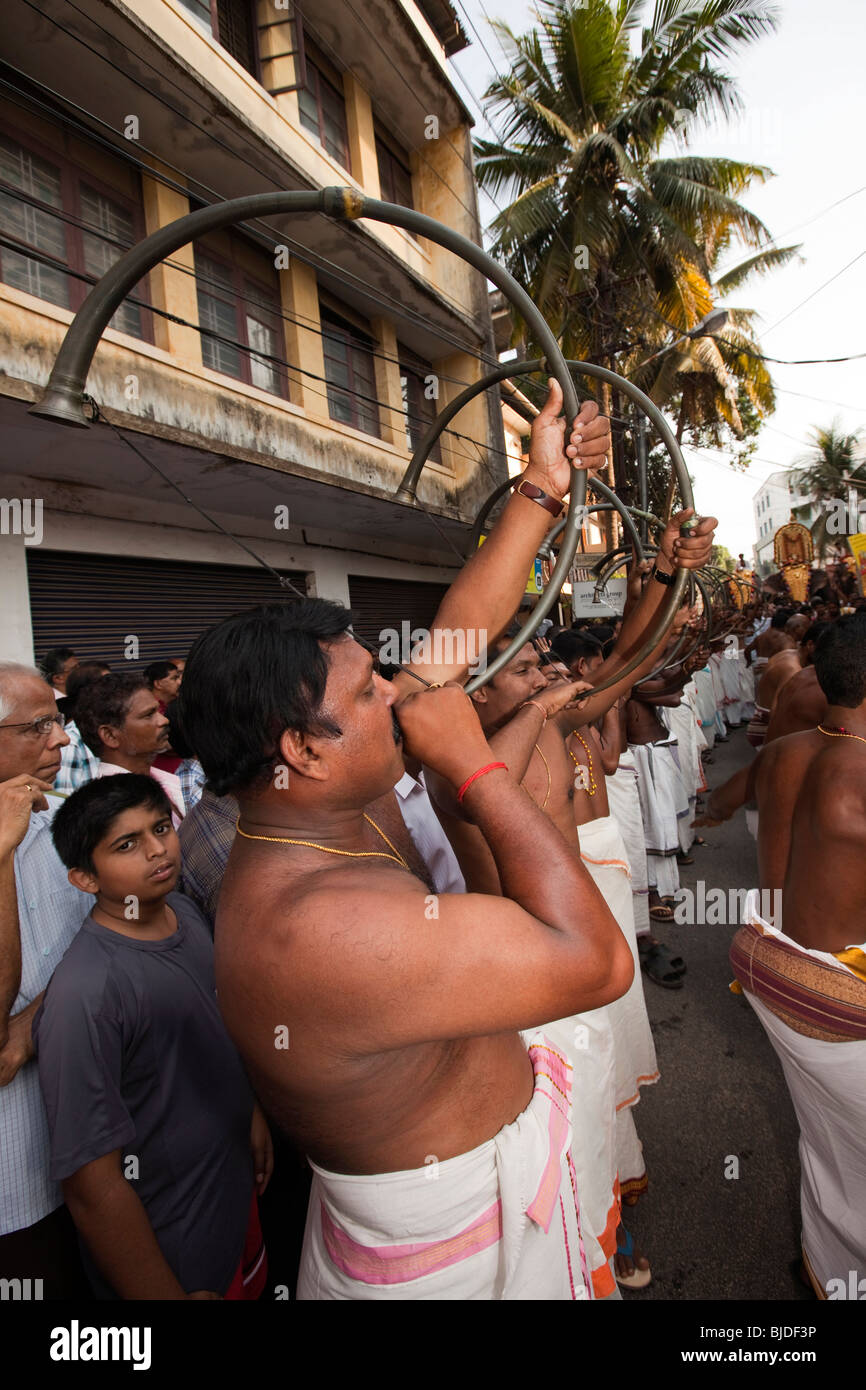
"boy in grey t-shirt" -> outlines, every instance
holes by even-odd
[[[54,973],[32,1029],[51,1140],[50,1176],[59,1181],[89,1258],[88,1270],[98,1294],[128,1299],[257,1298],[267,1275],[255,1195],[266,1187],[272,1162],[269,1134],[216,1004],[211,933],[197,907],[174,890],[182,864],[167,797],[152,778],[128,773],[95,781],[73,794],[59,810],[51,827],[55,846],[76,888],[96,895],[96,904]]]

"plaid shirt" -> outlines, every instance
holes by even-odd
[[[54,790],[66,796],[94,778],[100,761],[90,750],[84,741],[74,719],[65,724],[64,730],[71,741],[61,749],[61,767],[54,784]]]
[[[197,803],[184,819],[179,834],[183,865],[180,889],[195,902],[207,918],[213,931],[220,886],[236,831],[236,823],[239,812],[238,804],[232,796],[218,797],[204,788]]]
[[[185,811],[188,814],[200,799],[206,776],[200,763],[196,758],[185,759],[178,767],[176,773],[180,782]]]

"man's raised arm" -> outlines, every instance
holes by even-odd
[[[431,1041],[495,1034],[534,1026],[607,1004],[625,993],[634,978],[631,949],[585,866],[552,822],[505,770],[484,771],[494,759],[468,697],[457,687],[408,696],[396,709],[407,747],[450,784],[464,789],[463,810],[482,832],[493,856],[502,886],[502,898],[473,893],[435,896],[436,911],[410,878],[404,887],[390,874],[386,892],[377,880],[369,890],[354,882],[343,890],[337,880],[308,895],[305,903],[310,929],[298,946],[321,956],[322,932],[332,933],[334,920],[345,924],[346,949],[327,951],[328,988],[323,992],[320,1019],[345,1008],[345,998],[351,994],[359,1051],[378,1052]]]
[[[632,672],[620,680],[615,679],[645,641],[657,620],[669,587],[651,576],[647,581],[641,598],[625,617],[615,648],[605,662],[592,674],[595,685],[614,676],[614,683],[604,691],[588,695],[576,711],[564,711],[556,717],[559,728],[570,729],[601,718],[614,702],[657,665],[669,639],[668,633]],[[662,537],[655,565],[661,574],[671,576],[678,568],[697,569],[708,562],[717,520],[713,517],[701,518],[687,537],[680,534],[680,525],[694,514],[690,509],[672,518]]]
[[[520,604],[536,552],[556,517],[537,501],[514,492],[486,542],[468,561],[447,592],[434,621],[430,648],[410,664],[427,681],[464,680],[470,663],[503,632]],[[561,415],[562,393],[557,381],[550,379],[547,402],[532,424],[529,464],[522,478],[555,502],[561,502],[570,486],[570,464],[588,472],[604,466],[610,437],[608,419],[599,415],[595,402],[585,402],[575,422],[569,443],[565,445],[565,421]],[[398,674],[394,682],[404,696],[419,687],[410,676]],[[458,635],[456,640],[436,642],[436,630]]]

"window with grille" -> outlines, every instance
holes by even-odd
[[[306,76],[305,85],[298,89],[299,115],[302,125],[316,135],[325,149],[342,167],[351,172],[346,109],[341,76],[305,34],[304,43]]]
[[[377,123],[375,127],[375,144],[382,200],[409,208],[413,208],[412,182],[408,154],[389,137]]]
[[[223,261],[196,244],[195,251],[196,278],[202,357],[205,366],[276,395],[287,396],[285,370],[283,364],[275,359],[284,357],[278,293],[249,278],[239,265]]]
[[[398,343],[399,368],[405,420],[407,446],[410,452],[414,452],[436,415],[438,408],[438,379],[431,364],[423,360],[402,345]],[[440,444],[438,439],[428,457],[438,463],[442,462]]]
[[[93,283],[144,233],[141,211],[120,195],[108,193],[97,188],[73,166],[57,164],[0,131],[0,223],[6,236],[20,243],[20,248],[0,245],[0,281],[61,307],[77,311]],[[111,319],[111,327],[139,338],[151,339],[150,317],[145,308],[126,300]],[[134,298],[147,300],[147,279],[135,286]]]
[[[183,5],[239,64],[254,76],[258,76],[257,32],[254,20],[251,0],[179,0]]]
[[[322,307],[321,316],[329,417],[379,438],[380,428],[375,386],[375,376],[372,339],[360,334],[358,330],[334,313]]]

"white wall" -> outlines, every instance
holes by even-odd
[[[3,534],[0,538],[0,658],[30,664],[34,662],[33,641],[30,615],[25,543],[23,536]]]

